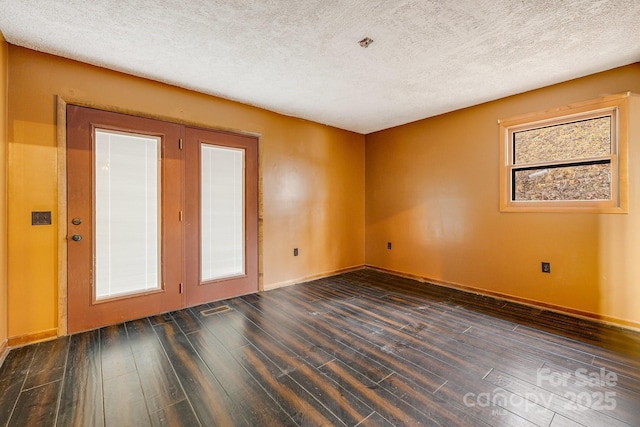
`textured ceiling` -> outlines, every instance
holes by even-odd
[[[596,72],[640,61],[640,0],[223,0],[0,0],[0,30],[10,43],[203,92],[364,134]],[[367,35],[375,41],[365,50],[357,42]]]

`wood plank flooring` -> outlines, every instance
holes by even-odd
[[[0,370],[0,426],[439,426],[640,426],[640,334],[517,304],[430,285],[368,269],[364,269],[302,284],[142,319],[12,350]]]

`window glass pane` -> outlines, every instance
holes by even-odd
[[[97,300],[121,295],[147,291],[160,288],[160,249],[159,238],[160,216],[160,138],[150,136],[126,134],[96,129],[95,138],[95,293]]]
[[[589,158],[594,157],[607,156],[611,155],[611,116],[602,117],[516,132],[513,133],[514,153],[514,164],[521,164]]]
[[[515,191],[513,200],[520,201],[573,200],[611,200],[611,163],[605,164],[599,164],[572,166],[552,168],[542,168],[530,170],[515,170],[513,178]]]
[[[201,144],[201,281],[205,281],[241,275],[245,274],[244,245],[244,150]]]

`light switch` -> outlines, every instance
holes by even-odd
[[[52,223],[52,218],[51,211],[33,211],[32,214],[32,225],[51,225]]]

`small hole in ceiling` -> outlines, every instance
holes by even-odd
[[[364,48],[367,48],[372,42],[373,44],[373,39],[369,38],[370,37],[365,37],[365,38],[359,41],[360,46]]]

